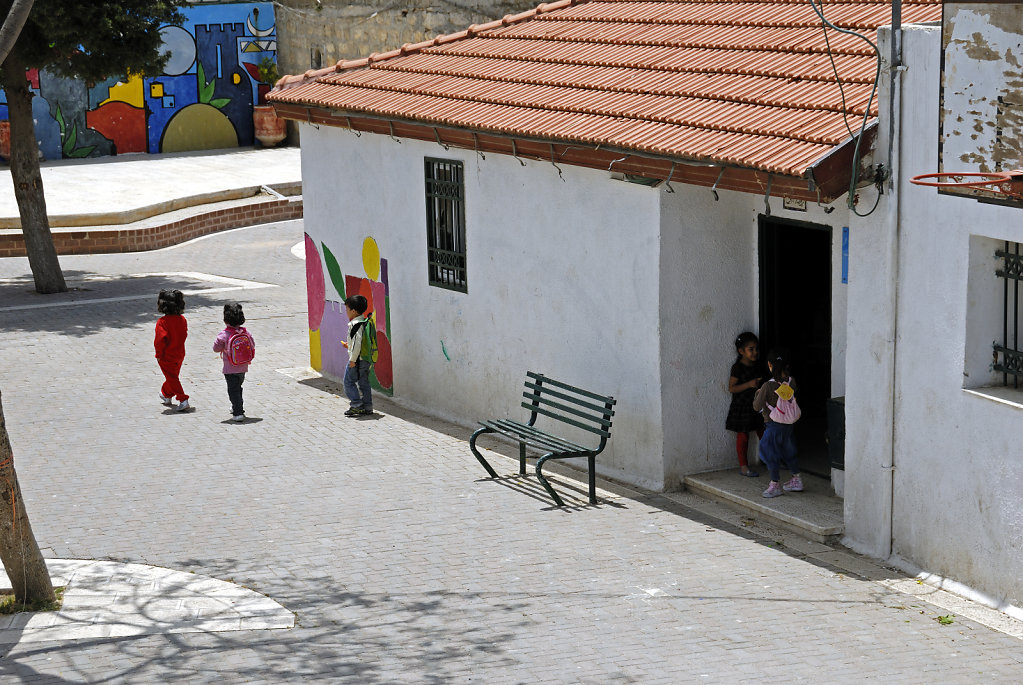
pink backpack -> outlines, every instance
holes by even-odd
[[[775,392],[779,395],[776,406],[772,407],[769,415],[771,420],[777,423],[784,424],[793,424],[801,417],[801,411],[795,399],[794,392],[791,387],[787,382],[783,382]],[[787,395],[788,399],[784,399]]]
[[[237,366],[242,366],[251,362],[254,357],[254,342],[251,336],[243,326],[231,334],[225,346],[224,353],[231,364]]]

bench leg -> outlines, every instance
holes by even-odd
[[[485,427],[483,427],[474,432],[469,441],[470,450],[492,478],[497,478],[498,474],[494,470],[484,458],[477,449],[475,444],[478,436],[484,433],[494,432],[493,430]]]
[[[595,505],[598,503],[595,492],[596,491],[595,482],[595,455],[590,455],[588,458],[589,484],[589,503]]]
[[[519,446],[519,463],[520,469],[519,473],[524,476],[526,473],[526,444],[520,441]]]
[[[564,506],[564,502],[554,490],[546,478],[542,475],[542,466],[547,460],[553,456],[553,453],[549,453],[538,459],[535,469],[536,474],[539,481],[551,496],[557,506]]]

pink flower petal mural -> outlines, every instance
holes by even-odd
[[[305,239],[305,261],[306,269],[309,330],[314,331],[319,330],[325,306],[325,284],[320,257],[314,242],[307,233]]]

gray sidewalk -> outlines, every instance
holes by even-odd
[[[556,510],[532,478],[489,479],[466,448],[470,429],[426,418],[382,399],[378,419],[346,419],[339,389],[309,373],[304,266],[291,250],[302,239],[301,221],[219,233],[181,246],[147,253],[61,257],[73,293],[34,296],[26,259],[0,259],[0,392],[34,531],[47,558],[111,560],[200,574],[263,594],[297,615],[294,629],[172,633],[1,645],[0,675],[13,682],[708,683],[778,682],[1017,683],[1023,679],[1023,641],[1014,636],[1020,624],[843,550],[760,525],[687,493],[665,496],[598,483],[601,505],[586,505],[584,483],[554,475],[570,506]],[[188,349],[182,379],[195,411],[173,414],[156,399],[161,379],[151,349],[156,291],[166,286],[187,289]],[[258,352],[245,384],[247,423],[233,424],[219,361],[210,349],[227,299],[242,301]],[[485,442],[500,472],[515,473],[510,449]]]
[[[242,149],[157,155],[127,155],[80,160],[66,160],[43,163],[41,171],[48,212],[53,230],[73,226],[125,223],[149,217],[148,207],[168,212],[195,204],[193,198],[208,203],[238,199],[236,191],[264,186],[280,186],[301,182],[300,149],[293,146],[269,149]],[[0,229],[20,225],[19,213],[12,186],[10,168],[0,166]]]

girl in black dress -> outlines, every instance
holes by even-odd
[[[750,432],[756,432],[758,437],[763,435],[764,423],[761,414],[753,409],[753,397],[767,374],[759,360],[759,341],[756,335],[751,332],[743,332],[734,341],[737,354],[736,362],[731,367],[728,385],[732,398],[726,421],[726,429],[736,432],[736,448],[741,474],[748,477],[758,477],[760,473],[749,468],[747,457]]]

